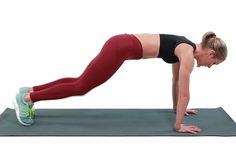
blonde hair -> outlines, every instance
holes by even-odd
[[[202,38],[202,42],[201,43],[203,48],[209,48],[215,51],[216,53],[215,57],[219,59],[225,60],[227,56],[227,47],[224,41],[218,37],[216,35],[214,32],[209,31],[204,34]]]

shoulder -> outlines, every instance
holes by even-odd
[[[175,54],[179,59],[181,62],[181,59],[186,58],[191,59],[191,58],[193,59],[194,58],[193,54],[194,52],[194,48],[190,45],[186,43],[182,43],[180,44],[177,46],[176,46],[175,50]]]
[[[193,68],[194,64],[194,54],[193,56],[194,49],[191,45],[184,43],[182,43],[178,45],[175,50],[175,54],[178,58],[180,62],[180,66],[181,65],[190,70],[190,72]]]

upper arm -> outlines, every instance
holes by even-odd
[[[190,75],[192,71],[192,65],[190,64],[186,64],[185,61],[181,61],[179,72],[179,93],[181,97],[185,97],[189,98],[189,89],[190,79]]]
[[[184,44],[185,45],[179,46],[181,47],[176,48],[176,54],[178,57],[180,62],[179,69],[178,78],[179,76],[179,94],[181,98],[184,97],[190,98],[189,97],[189,89],[190,75],[193,69],[194,63],[193,51],[192,47]]]

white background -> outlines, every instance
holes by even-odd
[[[12,108],[12,100],[20,86],[32,86],[46,83],[64,77],[76,77],[80,75],[91,60],[96,56],[107,39],[114,35],[124,33],[166,33],[183,35],[196,43],[200,42],[203,34],[207,31],[213,31],[227,43],[229,52],[227,60],[218,66],[210,68],[195,68],[191,77],[191,95],[190,108],[213,108],[222,106],[236,122],[235,91],[234,93],[235,75],[234,67],[235,61],[235,24],[233,20],[236,13],[235,6],[232,1],[220,0],[198,0],[194,1],[184,0],[108,0],[86,0],[82,1],[62,0],[42,0],[38,1],[28,0],[0,0],[0,113],[7,107]],[[160,59],[146,59],[148,60],[127,61],[110,80],[81,97],[72,97],[67,99],[52,101],[43,101],[35,104],[35,108],[172,108],[171,83],[171,65],[165,63]],[[117,137],[24,137],[0,137],[1,144],[19,145],[27,143],[39,147],[39,145],[50,146],[58,145],[62,147],[75,142],[77,146],[92,147],[126,147],[130,146],[134,147],[180,146],[192,147],[207,146],[232,146],[236,139],[232,137],[132,137],[125,138]]]

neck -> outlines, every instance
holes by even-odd
[[[198,59],[198,58],[202,53],[203,49],[202,51],[202,45],[200,44],[196,44],[196,49],[194,53],[194,58],[197,59]]]

